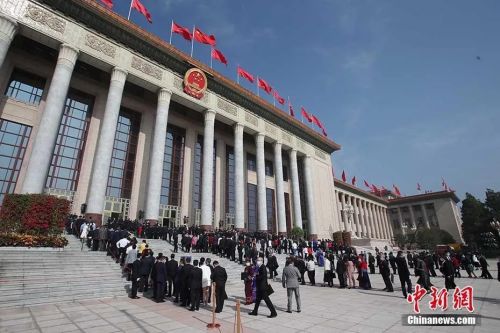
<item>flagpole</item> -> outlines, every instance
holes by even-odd
[[[239,68],[239,64],[237,64],[237,82],[239,85],[239,71],[238,73]]]
[[[194,42],[195,34],[195,26],[193,26],[193,35],[191,49],[191,55],[189,56],[193,57]]]
[[[169,43],[172,44],[172,38],[173,24],[173,20],[172,18],[171,27],[170,38]]]
[[[257,94],[260,98],[258,83],[259,78],[257,75],[256,79],[257,77],[256,84],[257,90]]]
[[[211,48],[210,59],[210,67],[212,70],[213,63],[212,50]]]
[[[127,20],[130,20],[131,12],[132,8],[133,0],[131,0],[129,10],[128,16]]]

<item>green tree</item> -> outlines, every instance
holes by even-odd
[[[303,237],[304,236],[304,232],[302,228],[296,226],[292,228],[291,234],[293,239],[299,239]]]
[[[436,245],[440,244],[439,234],[435,228],[428,229],[426,228],[419,228],[415,233],[415,243],[417,244],[418,248],[423,249],[431,250],[435,249]]]
[[[394,237],[395,243],[402,249],[407,245],[408,241],[408,240],[407,236],[400,232],[396,233],[395,232]]]
[[[476,198],[471,193],[466,193],[466,197],[462,202],[462,206],[461,210],[462,214],[462,227],[463,237],[466,243],[471,246],[477,246],[481,244],[480,234],[491,231],[491,227],[489,224],[492,220],[490,211],[487,208],[483,202]],[[489,202],[492,207],[496,207],[495,196],[490,193],[490,189],[487,193],[489,193]]]

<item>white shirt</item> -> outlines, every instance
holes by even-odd
[[[307,261],[306,266],[308,271],[314,271],[315,269],[315,264],[313,260],[309,260],[311,261]]]
[[[202,288],[209,287],[211,282],[210,275],[211,277],[211,272],[210,267],[209,267],[205,264],[204,264],[200,267],[202,271]]]
[[[325,257],[324,262],[324,270],[326,271],[330,271],[331,269],[330,264],[330,260]]]
[[[123,248],[127,246],[129,242],[128,239],[124,238],[120,239],[116,244],[117,248]]]

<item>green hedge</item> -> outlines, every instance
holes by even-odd
[[[15,233],[44,236],[55,235],[61,234],[63,230],[65,219],[68,215],[70,211],[70,201],[45,194],[6,194],[0,212],[0,232],[5,233]]]

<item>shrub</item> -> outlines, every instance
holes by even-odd
[[[304,232],[301,227],[294,226],[291,232],[292,238],[297,239],[299,239],[303,237],[304,236]]]
[[[63,237],[54,235],[33,235],[14,233],[0,233],[0,247],[10,246],[17,247],[50,247],[61,248],[67,245],[68,243],[67,239]]]
[[[7,194],[4,199],[0,213],[0,232],[7,232],[22,233],[34,235],[54,235],[59,234],[63,231],[65,219],[70,210],[70,203],[68,200],[44,194]]]

